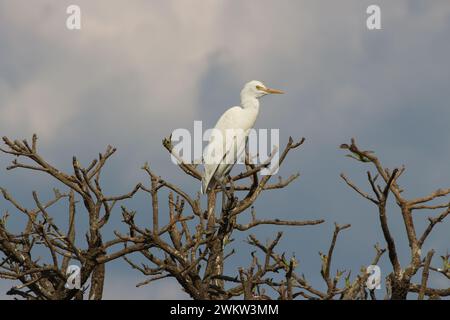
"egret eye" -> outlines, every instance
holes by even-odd
[[[258,85],[256,87],[257,90],[264,91],[264,88],[262,86]]]

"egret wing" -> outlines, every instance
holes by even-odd
[[[247,130],[239,129],[239,117],[242,110],[240,107],[233,107],[225,112],[217,122],[212,132],[208,145],[205,150],[203,159],[205,172],[202,181],[202,192],[205,193],[210,187],[214,181],[214,176],[218,174],[222,176],[230,171],[232,167],[245,147],[245,140],[248,133]]]

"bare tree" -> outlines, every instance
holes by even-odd
[[[339,233],[351,226],[335,224],[335,228],[327,254],[319,253],[323,264],[320,273],[326,285],[326,290],[320,290],[311,285],[304,275],[297,275],[298,262],[295,257],[287,258],[285,253],[277,253],[276,248],[282,236],[280,231],[274,240],[266,244],[261,243],[255,235],[249,234],[247,242],[256,249],[251,255],[250,265],[246,268],[239,266],[236,275],[225,275],[224,270],[224,263],[235,251],[225,252],[232,234],[239,231],[244,232],[263,224],[290,226],[300,226],[321,224],[323,220],[298,221],[262,220],[257,218],[253,205],[261,192],[285,187],[299,175],[293,175],[285,180],[279,178],[278,183],[268,184],[272,175],[260,176],[260,171],[267,166],[271,158],[265,163],[258,166],[251,164],[249,154],[246,158],[246,171],[228,178],[229,186],[224,190],[219,186],[209,194],[206,208],[202,209],[199,193],[194,199],[177,186],[166,181],[151,171],[147,164],[143,168],[150,176],[151,186],[142,188],[151,195],[153,207],[153,230],[141,230],[134,221],[135,214],[122,207],[124,220],[129,226],[129,235],[118,235],[121,239],[136,243],[152,243],[151,248],[140,252],[151,264],[138,265],[129,259],[125,258],[131,266],[149,277],[137,286],[145,285],[163,278],[172,277],[176,279],[190,296],[195,299],[227,299],[238,296],[248,299],[268,299],[275,296],[279,299],[294,299],[298,297],[309,299],[359,299],[376,298],[373,290],[367,290],[366,282],[369,275],[366,267],[362,267],[360,273],[351,281],[351,271],[339,270],[332,276],[331,267],[333,254]],[[164,188],[169,189],[168,202],[170,220],[165,226],[159,228],[159,203],[158,192]],[[167,150],[179,160],[179,167],[188,175],[200,181],[201,175],[196,166],[184,163],[178,155],[173,153],[170,139],[165,139],[163,143]],[[303,144],[304,138],[296,144],[291,138],[280,156],[280,166],[289,152]],[[370,264],[377,264],[385,250],[376,245],[376,254]],[[239,223],[237,219],[250,210],[251,220],[246,223]],[[217,193],[223,193],[222,205],[216,206]],[[197,222],[190,228],[187,222],[193,220]],[[163,252],[160,256],[156,255],[158,251]],[[185,210],[191,215],[184,215]],[[246,185],[244,180],[250,180]],[[241,191],[243,196],[239,198]]]
[[[5,188],[0,188],[2,195],[26,220],[23,230],[14,233],[8,225],[8,211],[0,221],[0,251],[3,255],[0,265],[0,278],[20,281],[20,285],[13,286],[8,293],[27,299],[82,299],[84,288],[90,285],[89,299],[101,299],[105,277],[105,263],[121,257],[133,268],[148,277],[138,287],[165,278],[174,278],[193,299],[229,299],[237,296],[246,299],[377,299],[375,291],[367,289],[369,274],[363,265],[354,278],[344,266],[334,272],[333,259],[340,233],[350,228],[350,224],[335,224],[329,247],[325,253],[319,252],[321,267],[318,272],[323,280],[323,286],[312,285],[300,271],[301,267],[296,258],[277,251],[283,232],[278,232],[271,242],[263,243],[253,234],[247,234],[247,242],[253,249],[248,266],[237,265],[233,274],[225,274],[225,264],[235,252],[231,249],[232,237],[239,232],[249,232],[262,225],[286,227],[312,226],[322,224],[324,220],[299,220],[259,219],[253,206],[263,192],[285,188],[300,175],[295,174],[271,183],[272,174],[279,167],[272,167],[270,175],[261,175],[261,170],[268,168],[278,150],[273,150],[268,160],[261,164],[254,164],[250,155],[246,155],[244,171],[234,176],[229,176],[224,187],[218,186],[207,195],[207,200],[204,204],[199,193],[191,195],[179,186],[160,177],[146,164],[142,168],[149,177],[149,185],[139,183],[128,193],[118,196],[105,196],[99,179],[106,162],[116,151],[110,147],[84,168],[74,156],[71,174],[56,169],[37,152],[37,137],[33,136],[31,147],[26,140],[20,141],[3,138],[6,148],[0,151],[16,157],[7,169],[25,169],[44,173],[63,184],[67,192],[54,191],[54,197],[46,202],[33,191],[34,208],[27,208],[11,196]],[[427,196],[414,199],[404,199],[398,180],[406,168],[386,169],[372,151],[361,151],[353,139],[350,145],[342,144],[341,148],[351,151],[350,157],[374,167],[376,171],[375,176],[368,171],[367,176],[373,195],[364,192],[342,173],[341,177],[352,189],[376,206],[387,249],[376,245],[373,259],[368,264],[377,265],[387,250],[393,270],[387,278],[387,293],[384,299],[406,299],[409,293],[417,293],[419,299],[450,296],[450,289],[436,289],[428,287],[429,274],[434,272],[450,280],[449,253],[441,256],[443,267],[436,267],[431,264],[435,253],[432,249],[423,257],[421,252],[423,245],[436,226],[450,214],[450,202],[430,204],[432,200],[450,195],[450,189],[439,189]],[[134,196],[139,190],[149,195],[151,206],[150,227],[146,228],[136,222],[137,214],[122,204],[121,211],[126,232],[115,231],[111,240],[106,239],[103,231],[116,205]],[[410,250],[409,265],[401,266],[387,216],[387,201],[391,193],[402,215]],[[163,139],[163,145],[178,161],[179,168],[197,184],[202,176],[196,165],[184,163],[174,151],[170,139]],[[67,271],[72,260],[81,264],[81,290],[66,289]],[[414,223],[413,213],[420,210],[442,210],[440,214],[429,218],[429,225],[420,234]],[[50,212],[61,200],[67,203],[67,227],[58,226]],[[89,223],[84,248],[76,234],[81,209],[87,215]],[[291,138],[280,153],[278,165],[283,163],[290,151],[299,148],[304,142],[304,138],[295,144]],[[140,264],[130,257],[131,253],[141,255],[145,262]],[[422,277],[420,283],[413,283],[412,279],[416,274]]]
[[[427,287],[427,282],[429,270],[436,271],[449,278],[448,261],[449,256],[443,257],[444,269],[429,268],[434,251],[432,249],[422,260],[422,247],[436,225],[444,220],[450,214],[450,201],[438,204],[430,204],[430,202],[438,198],[444,197],[450,194],[450,189],[439,189],[426,196],[412,199],[408,199],[403,196],[403,190],[399,185],[398,180],[405,171],[405,167],[390,169],[384,167],[372,151],[363,151],[356,144],[353,138],[350,145],[344,144],[340,147],[351,152],[348,156],[365,163],[371,164],[376,170],[375,176],[367,170],[367,178],[373,194],[372,196],[359,188],[343,174],[340,175],[348,185],[360,195],[374,204],[378,210],[380,224],[387,247],[389,258],[393,271],[387,278],[389,289],[387,298],[394,299],[406,299],[408,292],[414,292],[419,293],[419,299],[425,295],[433,297],[450,296],[450,289],[433,289]],[[407,266],[402,267],[399,260],[395,239],[390,230],[387,214],[387,202],[389,194],[392,194],[399,209],[404,225],[410,249],[410,260]],[[421,232],[416,229],[414,213],[423,210],[442,210],[438,215],[428,218],[429,223],[426,229]],[[411,283],[412,277],[423,267],[422,280],[420,284]],[[381,185],[376,182],[381,180]]]
[[[239,277],[228,276],[224,274],[224,263],[235,251],[225,252],[234,232],[244,232],[261,225],[294,226],[308,226],[320,224],[325,220],[288,221],[276,219],[258,219],[252,206],[263,191],[284,188],[297,178],[298,173],[284,180],[280,177],[278,182],[270,184],[271,175],[260,176],[260,171],[269,165],[277,150],[273,150],[271,155],[265,163],[258,165],[252,164],[250,155],[246,155],[246,171],[229,178],[225,191],[219,186],[209,192],[205,208],[201,207],[200,193],[193,197],[177,186],[161,178],[146,165],[142,168],[147,172],[151,182],[149,187],[142,186],[143,190],[150,194],[152,202],[153,229],[141,229],[134,221],[134,214],[123,208],[124,222],[130,226],[128,235],[116,234],[121,239],[135,244],[147,244],[149,248],[140,252],[149,262],[149,265],[139,266],[128,258],[124,258],[132,267],[150,277],[140,285],[164,278],[174,277],[193,299],[228,299],[236,296],[255,297],[253,290],[257,285],[269,282],[263,279],[266,274],[276,272],[282,268],[288,270],[281,266],[260,270],[256,280],[247,278],[243,269],[239,269]],[[170,139],[164,139],[163,144],[167,150],[179,160],[179,167],[188,175],[197,180],[201,180],[201,174],[195,165],[184,163],[178,155],[174,153]],[[169,222],[163,226],[159,225],[160,205],[159,192],[164,188],[170,191],[168,196]],[[279,158],[279,165],[281,165],[290,151],[303,144],[304,139],[295,144],[291,138]],[[248,210],[251,214],[250,222],[242,223],[237,220]],[[256,245],[256,238],[251,234],[249,242]],[[219,192],[223,193],[222,202],[216,200]],[[281,236],[281,232],[276,240],[269,248],[273,248]],[[273,286],[283,286],[274,282],[269,283]],[[237,194],[245,193],[240,199]],[[278,167],[272,167],[272,174]],[[191,228],[187,223],[191,221]],[[250,182],[245,184],[245,179]]]
[[[0,222],[0,250],[4,255],[0,263],[0,278],[20,281],[20,285],[13,286],[7,293],[29,299],[60,299],[83,298],[83,290],[69,289],[65,287],[68,267],[71,261],[77,261],[81,267],[80,280],[83,287],[90,281],[89,299],[102,299],[105,276],[105,263],[131,252],[146,248],[144,243],[117,249],[112,248],[123,242],[119,239],[104,242],[102,234],[102,230],[108,222],[112,211],[116,205],[123,200],[131,198],[140,188],[139,183],[128,193],[117,196],[105,195],[102,189],[100,179],[103,167],[116,150],[110,146],[86,167],[83,167],[74,156],[72,166],[74,171],[69,174],[57,169],[40,155],[37,148],[37,137],[35,134],[30,145],[26,140],[20,141],[3,138],[6,148],[0,151],[15,157],[7,170],[22,169],[40,172],[50,176],[64,185],[68,192],[62,194],[58,189],[54,189],[54,198],[44,202],[34,190],[32,193],[35,204],[34,208],[27,208],[19,203],[6,189],[0,187],[0,192],[5,200],[9,201],[18,212],[25,215],[27,221],[21,232],[9,232],[8,223],[9,212],[6,212]],[[77,212],[80,207],[84,209],[89,221],[88,231],[85,236],[86,243],[83,248],[77,245],[76,230],[80,224],[78,216],[84,213]],[[50,211],[60,201],[67,201],[67,227],[63,228],[55,223]],[[43,260],[44,250],[48,253],[49,261]],[[25,158],[28,162],[18,162]],[[81,201],[81,205],[77,202],[78,197]]]

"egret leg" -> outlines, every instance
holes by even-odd
[[[232,202],[233,198],[232,194],[227,191],[226,184],[224,181],[225,180],[220,180],[220,182],[219,182],[221,186],[222,192],[222,207],[224,210],[227,206],[227,199],[226,199],[227,197],[230,202],[231,200]]]
[[[231,198],[234,193],[234,183],[230,175],[227,175],[227,178],[230,184],[230,192]]]
[[[222,196],[222,209],[223,211],[223,207],[224,209],[226,204],[225,191],[225,185],[221,180]]]
[[[229,200],[233,199],[232,193],[230,193],[227,189],[225,179],[224,179],[220,181],[221,189],[222,187],[222,192],[226,195]]]

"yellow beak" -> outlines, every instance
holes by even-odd
[[[269,88],[265,88],[265,90],[264,91],[270,94],[284,94],[284,92],[280,90],[276,89]]]
[[[257,89],[261,91],[263,91],[269,94],[284,94],[284,92],[280,90],[270,88],[266,88],[258,85],[259,86],[256,86]]]

